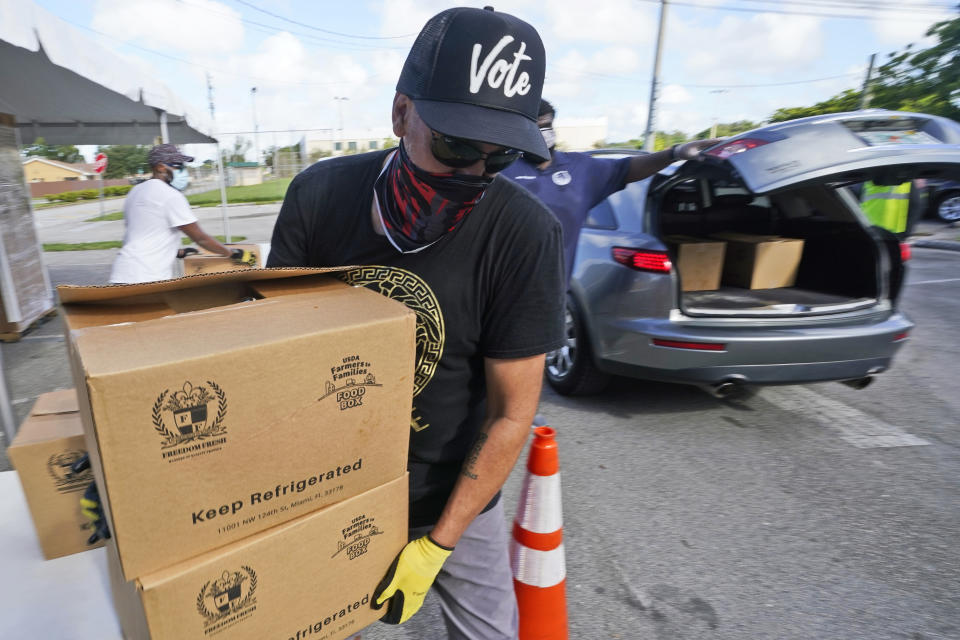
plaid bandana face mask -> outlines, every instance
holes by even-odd
[[[431,173],[418,168],[409,158],[401,141],[400,146],[386,165],[375,183],[375,198],[382,225],[392,245],[402,253],[411,253],[423,250],[457,228],[482,197],[486,188],[494,179],[483,176],[474,176],[450,173]]]

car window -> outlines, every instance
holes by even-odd
[[[589,211],[588,216],[583,226],[587,228],[602,229],[612,230],[617,228],[617,222],[611,204],[607,198]]]

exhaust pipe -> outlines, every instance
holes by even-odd
[[[864,377],[855,379],[844,380],[840,381],[845,385],[857,390],[862,390],[869,386],[873,382],[874,376],[870,375]]]
[[[734,381],[730,380],[703,386],[702,388],[709,394],[718,399],[725,399],[741,392],[744,388],[744,384]]]

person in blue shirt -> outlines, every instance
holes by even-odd
[[[718,139],[700,140],[675,145],[667,150],[613,160],[595,157],[585,153],[556,151],[556,137],[553,127],[555,109],[547,100],[540,100],[538,125],[550,152],[550,159],[538,164],[524,156],[500,173],[532,192],[549,208],[561,224],[566,275],[568,285],[581,229],[589,210],[612,194],[622,189],[629,183],[645,179],[675,161],[693,159],[704,149],[717,143]]]

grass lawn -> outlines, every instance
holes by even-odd
[[[273,202],[283,200],[284,196],[292,178],[266,181],[259,185],[237,186],[226,188],[227,199],[228,203],[258,202]],[[220,188],[213,190],[187,196],[189,203],[193,206],[215,206],[221,204]]]
[[[43,251],[48,252],[113,249],[122,247],[122,241],[97,241],[95,242],[65,243],[47,243],[43,244]],[[239,242],[246,240],[246,236],[232,235],[231,242]],[[181,240],[183,245],[189,245],[193,241],[189,238],[185,237]],[[225,242],[225,237],[221,235],[215,237],[221,242]]]
[[[237,235],[231,235],[231,243],[241,242],[247,239],[247,236]],[[189,238],[185,236],[182,240],[182,245],[190,245],[194,242]],[[216,235],[215,238],[222,243],[226,242],[225,236],[221,235]]]
[[[67,243],[44,243],[43,248],[44,252],[64,251],[97,250],[120,248],[122,245],[122,241],[99,241],[95,242]]]
[[[64,206],[79,204],[87,202],[93,202],[99,199],[87,200],[79,200],[72,202],[65,202],[59,201],[39,203],[33,205],[33,210],[39,210]],[[127,196],[111,196],[104,198],[104,201],[116,200],[120,199],[121,200]]]
[[[84,220],[84,222],[111,221],[119,220],[123,219],[123,215],[122,211],[117,211],[115,212],[107,213],[103,215],[90,218]]]

